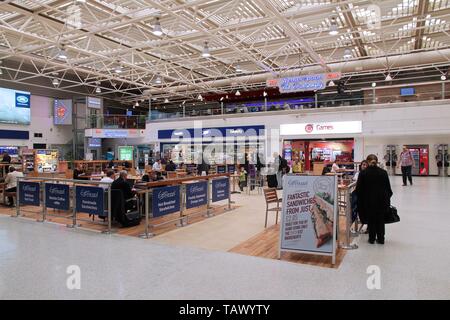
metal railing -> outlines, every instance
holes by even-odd
[[[357,94],[340,95],[334,94],[316,94],[313,98],[307,99],[292,98],[290,99],[276,99],[262,98],[258,101],[249,101],[228,103],[226,102],[212,102],[206,105],[198,104],[191,106],[187,104],[183,105],[168,105],[164,109],[160,108],[156,109],[152,108],[150,112],[149,121],[155,121],[171,119],[214,116],[219,115],[247,114],[295,110],[302,110],[352,106],[375,105],[396,104],[408,102],[427,101],[444,100],[450,98],[450,90],[427,91],[408,96],[397,94],[378,94],[378,89],[374,88],[373,90],[366,90]]]
[[[354,182],[344,188],[339,190],[339,213],[338,217],[341,216],[345,217],[345,234],[343,243],[340,245],[342,249],[350,250],[357,249],[358,245],[353,242],[352,238],[359,236],[358,227],[358,217],[353,222],[352,211],[352,194],[356,187],[356,182]],[[354,223],[355,225],[355,231],[352,231],[351,228]]]
[[[115,129],[145,129],[145,125],[147,120],[147,115],[134,115],[130,116],[124,115],[92,115],[87,117],[86,122],[87,128],[95,128],[102,129],[100,128]]]
[[[107,226],[107,230],[102,231],[102,233],[110,234],[112,231],[111,220],[112,222],[111,211],[111,182],[92,181],[68,179],[36,177],[18,177],[17,180],[16,196],[17,202],[15,216],[13,213],[12,217],[17,217],[21,216],[21,213],[31,213],[39,215],[39,212],[26,210],[24,205],[22,206],[20,193],[21,189],[20,184],[24,182],[39,183],[39,190],[38,195],[39,199],[39,203],[36,207],[42,207],[41,213],[42,219],[35,219],[39,222],[45,222],[49,216],[61,218],[72,218],[72,224],[68,224],[67,227],[74,228],[78,226],[77,221],[83,221],[95,224],[99,224],[103,226]],[[106,193],[107,200],[106,211],[103,200],[102,206],[103,212],[107,211],[107,224],[91,221],[76,216],[78,214],[83,212],[77,212],[76,207],[77,200],[76,197],[76,187],[80,185],[87,185],[100,187],[102,185],[108,185],[107,189],[102,188],[102,192]],[[47,207],[46,198],[46,187],[44,186],[48,183],[55,184],[62,184],[69,185],[69,205],[69,211],[73,212],[67,216],[63,216],[56,214],[52,214],[47,211],[50,209],[61,210],[50,207]],[[26,206],[30,206],[27,203]]]

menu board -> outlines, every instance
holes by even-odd
[[[283,179],[283,192],[282,219],[280,237],[280,251],[296,251],[314,254],[323,254],[335,256],[336,248],[337,199],[337,181],[335,176],[306,176],[286,175]]]
[[[134,147],[132,146],[119,146],[118,149],[118,154],[119,152],[118,159],[118,160],[125,161],[132,161],[133,159],[133,153]]]
[[[37,172],[41,173],[46,172],[54,173],[58,171],[58,150],[37,149],[35,157],[36,157],[36,168]]]

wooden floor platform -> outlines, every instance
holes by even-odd
[[[156,236],[179,228],[176,221],[168,222],[175,219],[180,216],[179,212],[161,217],[149,219],[149,224],[156,225],[161,224],[166,222],[166,224],[153,228],[149,228],[149,232]],[[108,230],[108,223],[97,217],[93,221],[89,214],[77,213],[77,227],[100,232]],[[73,225],[72,212],[60,211],[49,209],[46,221],[64,225]],[[140,225],[126,228],[121,228],[119,224],[115,223],[112,224],[112,231],[121,235],[138,236],[144,233],[145,229],[145,218],[142,218]],[[184,215],[188,215],[188,224],[196,223],[209,218],[204,215],[206,212],[206,206],[185,210]],[[42,207],[25,206],[21,212],[21,217],[33,220],[42,220]],[[214,215],[219,215],[227,212],[228,204],[223,205],[211,205],[210,213]],[[4,207],[0,207],[0,214],[12,216],[16,212],[16,208]],[[231,209],[239,207],[232,204]]]
[[[268,228],[259,234],[238,245],[230,250],[228,251],[231,252],[246,255],[272,259],[278,259],[279,245],[279,223]],[[345,250],[339,248],[337,252],[335,265],[332,264],[332,258],[328,256],[283,252],[281,255],[281,260],[298,263],[330,268],[338,268],[345,255]]]

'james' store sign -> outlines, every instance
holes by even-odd
[[[343,122],[333,122],[311,123],[306,123],[284,124],[280,125],[280,133],[282,136],[295,135],[312,135],[335,134],[343,134],[362,133],[362,121],[345,121]]]

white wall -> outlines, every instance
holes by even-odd
[[[72,126],[57,126],[53,125],[53,99],[51,98],[31,95],[31,125],[20,125],[0,124],[0,129],[7,130],[18,130],[29,131],[30,140],[0,139],[0,145],[5,146],[25,146],[29,148],[33,148],[33,143],[58,144],[67,144],[72,138]],[[42,133],[43,137],[41,138],[34,138],[34,133]]]
[[[304,136],[289,136],[289,138],[307,139],[320,138],[355,138],[355,160],[360,161],[370,153],[378,153],[379,158],[383,159],[385,144],[399,144],[399,151],[402,144],[422,144],[429,145],[430,151],[430,174],[437,174],[435,144],[450,144],[450,105],[446,104],[437,105],[433,100],[429,104],[422,102],[417,105],[412,104],[404,105],[386,105],[378,108],[362,107],[348,107],[329,109],[323,109],[301,110],[287,114],[274,112],[263,114],[244,114],[230,117],[196,120],[201,122],[202,127],[219,127],[265,125],[266,130],[279,130],[280,124],[342,121],[362,121],[363,130],[362,134],[351,134]],[[194,128],[194,119],[184,120],[180,119],[176,121],[152,122],[147,126],[145,143],[158,141],[157,135],[158,130],[169,129],[181,129]]]

